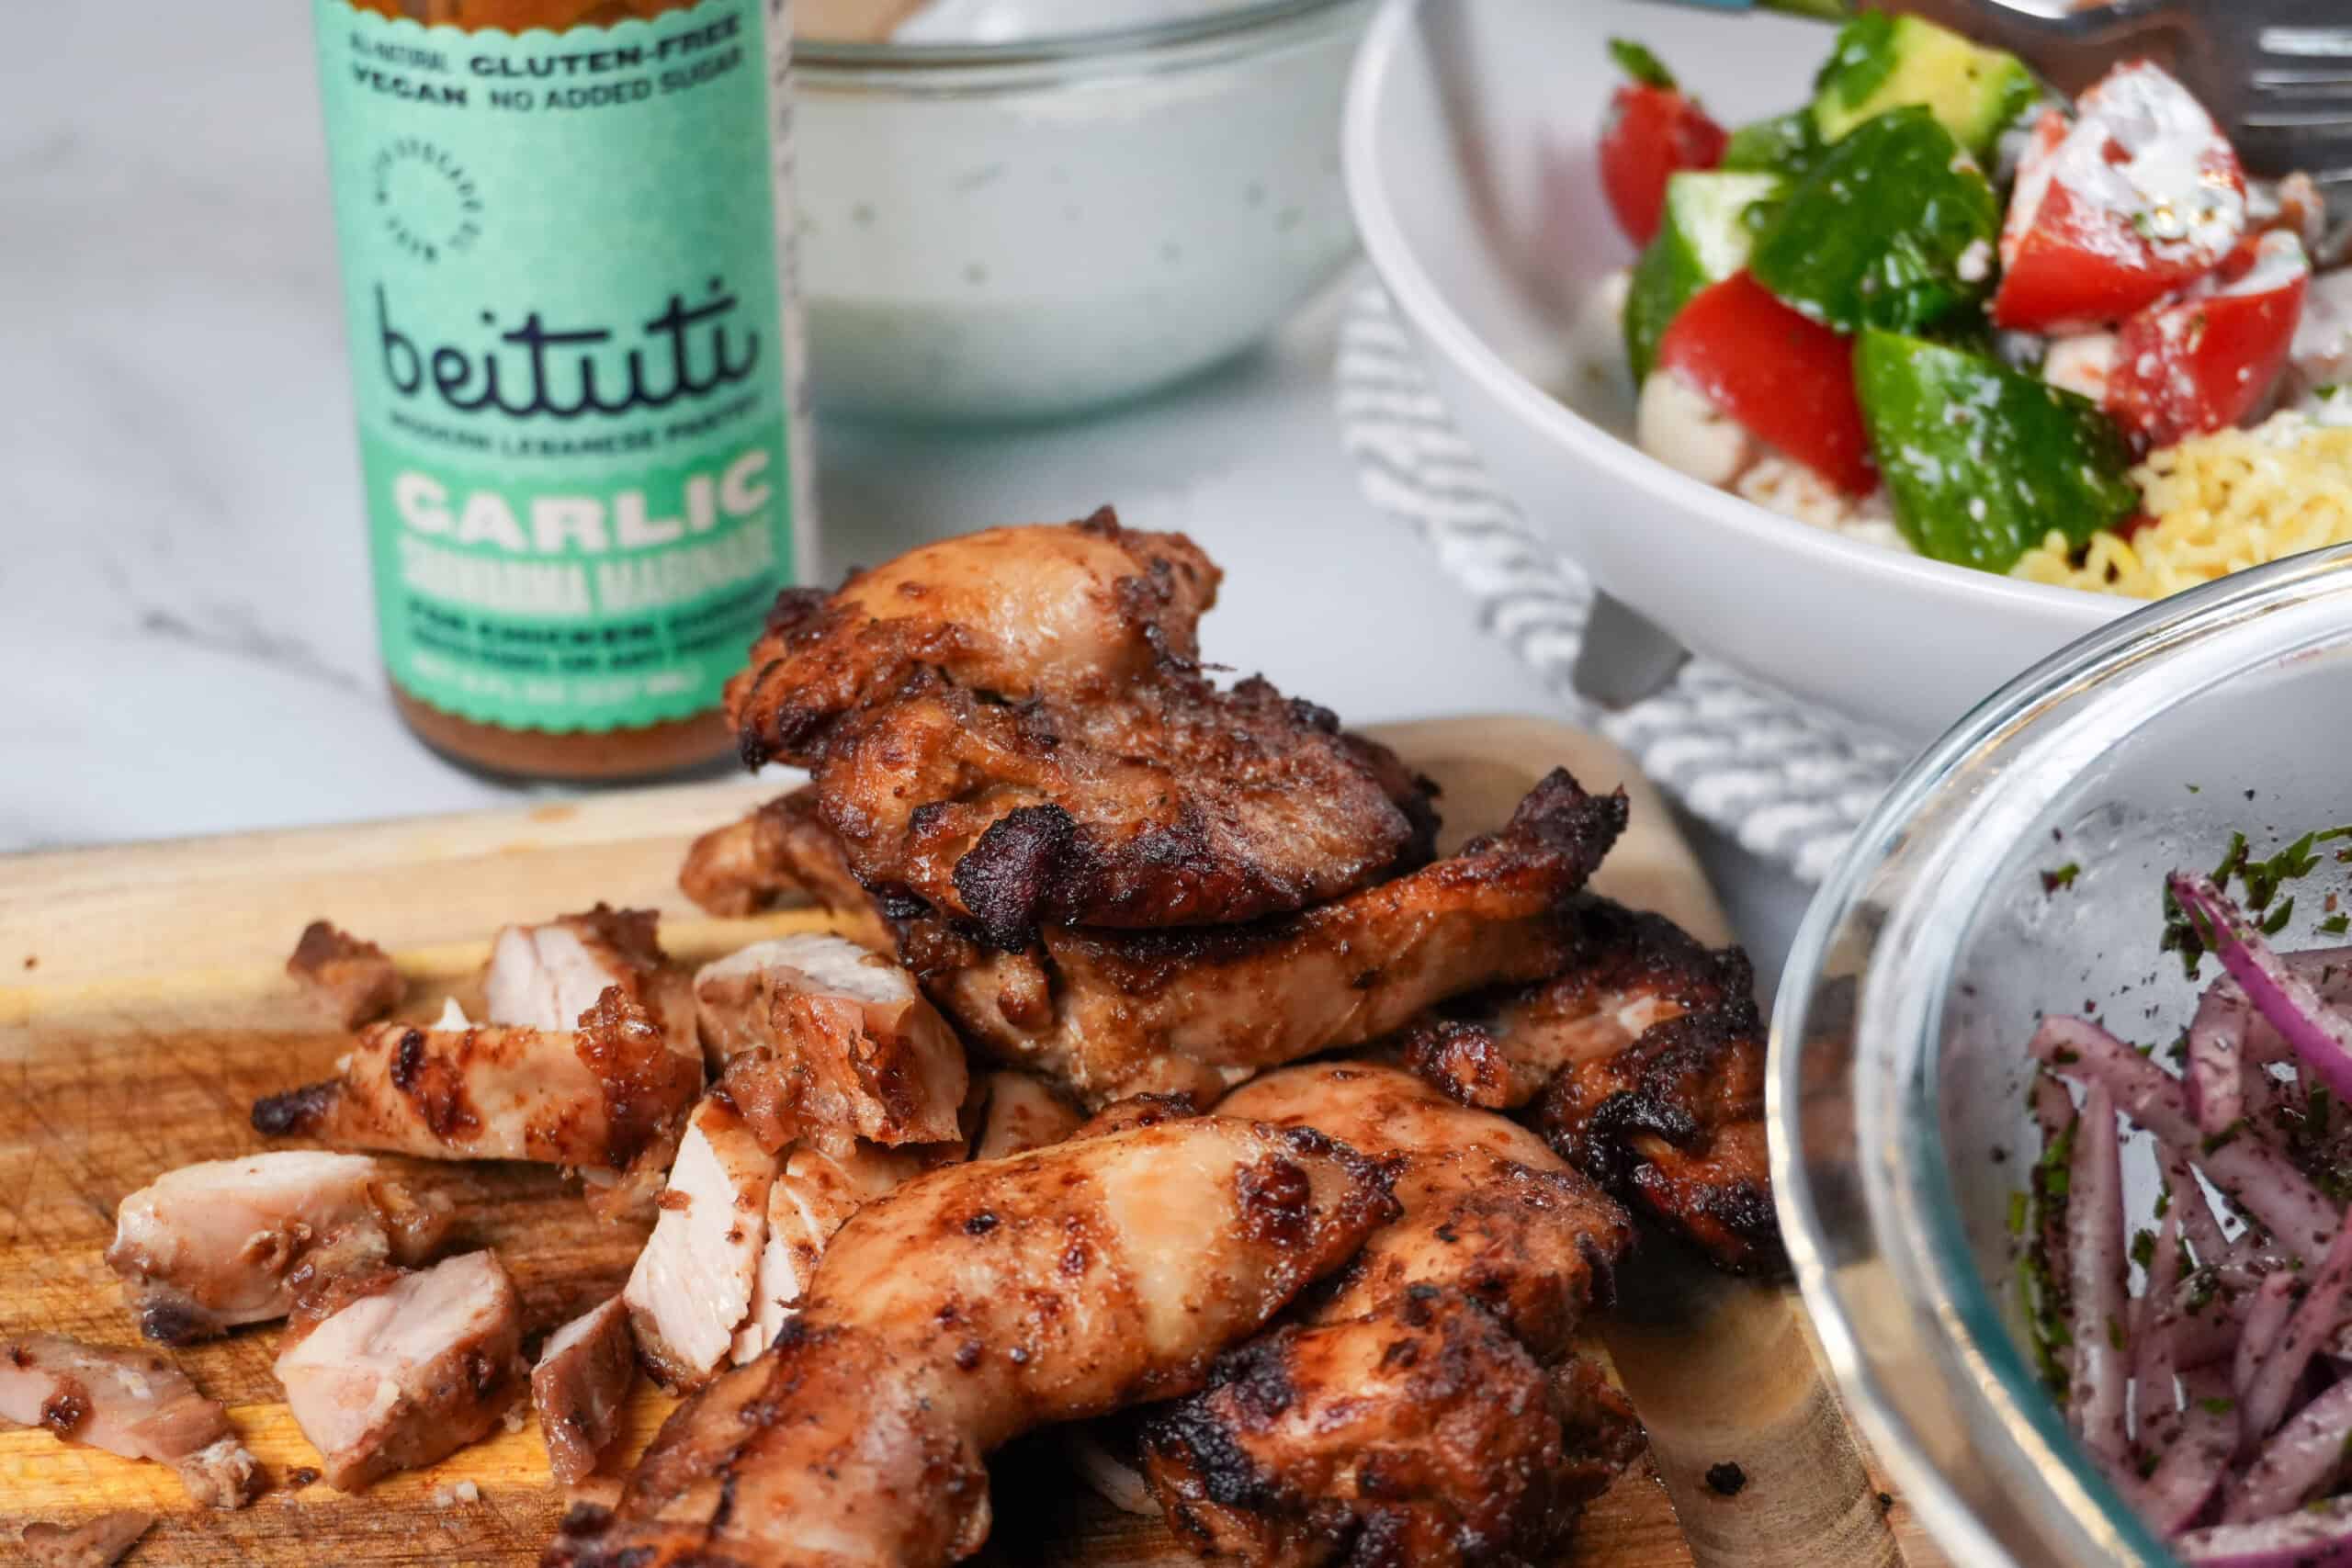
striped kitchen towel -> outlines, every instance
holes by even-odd
[[[1420,534],[1447,572],[1476,600],[1482,624],[1547,680],[1575,718],[1627,749],[1645,773],[1701,819],[1807,882],[1817,882],[1910,755],[1902,744],[1701,658],[1690,660],[1665,691],[1619,713],[1600,711],[1576,695],[1569,678],[1592,598],[1590,581],[1498,491],[1436,395],[1384,290],[1373,282],[1350,299],[1337,363],[1337,400],[1343,442],[1372,504]]]

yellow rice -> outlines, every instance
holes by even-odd
[[[2252,431],[2232,429],[2192,437],[2154,453],[2132,473],[2152,522],[2129,538],[2103,531],[2093,535],[2078,563],[2064,535],[2054,531],[2019,559],[2011,573],[2022,579],[2137,598],[2158,598],[2258,564],[2352,539],[2352,427],[2315,425],[2299,413],[2281,413]]]

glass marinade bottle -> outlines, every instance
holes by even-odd
[[[671,772],[714,757],[728,746],[718,702],[779,587],[792,581],[810,529],[791,251],[787,0],[313,0],[381,645],[396,703],[408,724],[435,750],[497,774],[604,780]]]

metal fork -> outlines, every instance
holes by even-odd
[[[2352,0],[2123,0],[2052,14],[2007,0],[1893,0],[1888,8],[1911,12],[2016,52],[2054,85],[2073,94],[2120,59],[2152,57],[2180,79],[2215,118],[2250,171],[2271,177],[2302,169],[2340,201],[2352,186]]]

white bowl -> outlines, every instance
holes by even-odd
[[[1258,341],[1348,261],[1355,245],[1339,172],[1337,136],[1349,62],[1370,11],[1370,0],[1262,0],[1151,26],[1022,43],[804,44],[797,60],[799,243],[815,400],[828,411],[958,423],[1062,416],[1136,395],[1228,357]]]
[[[1611,35],[1644,39],[1727,126],[1788,108],[1803,99],[1832,35],[1822,24],[1628,0],[1389,0],[1374,22],[1353,72],[1343,138],[1347,186],[1365,248],[1419,344],[1443,400],[1507,492],[1603,587],[1696,649],[1906,738],[1935,735],[2022,668],[2133,607],[2134,602],[1984,574],[1856,541],[1779,515],[1672,470],[1631,445],[1632,392],[1613,331],[1579,309],[1632,254],[1600,191],[1593,151],[1603,109],[1619,79],[1603,46]],[[1464,127],[1450,126],[1438,68],[1450,15],[1456,21]]]

